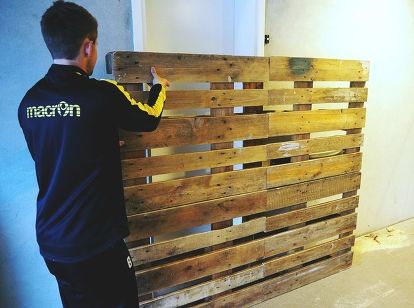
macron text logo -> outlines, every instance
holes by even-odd
[[[65,102],[66,101],[62,101],[56,105],[52,105],[32,107],[27,107],[27,118],[56,117],[54,116],[68,117],[80,117],[80,105],[71,105]]]

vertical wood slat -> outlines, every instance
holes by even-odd
[[[243,114],[258,114],[263,113],[263,106],[251,106],[249,107],[243,107]],[[243,90],[250,89],[263,89],[263,82],[243,82]],[[266,143],[262,140],[254,139],[252,140],[247,140],[243,141],[243,147],[262,145]],[[247,168],[265,166],[270,166],[269,161],[262,162],[252,163],[243,164],[243,168]],[[253,219],[257,217],[264,216],[260,214],[251,215],[242,217],[242,221],[245,222]],[[252,236],[245,240],[251,240],[255,238],[253,234]]]
[[[351,81],[350,83],[350,87],[353,88],[364,88],[366,83],[365,81]],[[363,108],[364,106],[364,102],[353,102],[348,104],[348,108]],[[347,130],[346,134],[348,135],[355,134],[359,134],[363,131],[360,127],[359,129],[353,129]],[[345,149],[344,152],[345,154],[359,152],[361,148],[357,147],[355,148]],[[345,198],[356,195],[358,191],[354,190],[356,191],[352,191],[344,193],[342,197]],[[347,232],[339,235],[339,238],[345,237],[352,234],[354,232]],[[351,210],[343,213],[343,215],[345,215],[353,212],[355,210]]]
[[[141,246],[147,245],[151,243],[151,238],[145,238],[143,239],[142,239],[130,242],[127,243],[127,247],[130,248],[135,248]],[[143,91],[144,89],[142,82],[137,84],[123,84],[124,89],[129,92],[136,91]],[[141,158],[145,157],[150,156],[150,150],[139,150],[134,153],[134,157],[137,158]],[[141,178],[136,178],[132,181],[135,185],[148,183],[151,179],[151,177],[139,177]],[[149,300],[153,298],[154,298],[154,294],[155,293],[151,292],[144,295],[140,296],[140,301],[143,300]]]
[[[211,109],[211,116],[226,116],[234,114],[234,108],[230,107],[224,108],[217,108]],[[210,90],[219,90],[234,89],[234,83],[231,82],[227,83],[210,83]],[[231,219],[211,224],[211,230],[216,230],[221,229],[232,226],[233,220]],[[211,150],[215,150],[226,149],[234,147],[233,142],[224,142],[224,143],[211,144]],[[211,174],[225,172],[233,170],[233,166],[228,166],[222,167],[211,168]],[[231,246],[233,242],[227,242],[219,245],[211,246],[212,250],[221,249],[221,248]],[[211,275],[213,279],[230,274],[232,271],[231,270],[218,274]],[[226,292],[228,293],[232,291],[231,290]]]
[[[265,84],[256,82],[243,82],[243,89],[263,89]],[[255,106],[253,107],[244,107],[244,113],[251,114],[256,114],[263,113],[263,106]],[[266,143],[266,141],[260,140],[247,140],[243,142],[243,146],[249,146],[262,145]],[[251,164],[243,164],[243,168],[253,167],[268,166],[270,165],[270,160],[265,161]],[[242,222],[246,222],[259,217],[263,216],[263,212],[258,214],[255,214],[247,216],[242,217]],[[255,234],[245,239],[247,240],[253,240],[258,237]]]
[[[313,81],[294,81],[294,88],[313,88]],[[293,111],[303,111],[312,109],[312,104],[294,104],[293,107]],[[309,160],[309,156],[308,154],[302,155],[291,158],[291,162],[297,162],[302,161]],[[292,136],[292,141],[304,139],[310,139],[310,133],[306,133],[304,134],[300,134]],[[289,207],[289,211],[295,210],[308,207],[306,202]],[[304,248],[303,246],[292,250],[288,252],[288,254],[303,250]],[[306,225],[306,223],[301,223],[290,227],[287,229],[292,229]],[[294,269],[302,267],[301,264]]]

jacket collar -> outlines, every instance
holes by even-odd
[[[83,76],[89,78],[89,77],[85,71],[84,71],[80,68],[76,66],[70,65],[52,64],[48,71],[47,75],[60,76],[74,76],[78,75],[79,76]]]

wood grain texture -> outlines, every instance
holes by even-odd
[[[131,256],[135,265],[139,265],[145,263],[181,254],[202,248],[223,243],[265,231],[266,218],[262,217],[244,223],[217,230],[189,235],[166,241],[158,242],[149,245],[133,248],[130,251]]]
[[[133,215],[187,204],[230,196],[258,191],[266,189],[266,168],[258,169],[235,171],[209,175],[204,175],[174,180],[171,180],[127,187],[124,190],[125,201],[128,215]]]
[[[150,148],[155,148],[193,144],[207,144],[249,139],[266,138],[268,130],[268,118],[266,114],[260,115],[249,115],[217,116],[213,117],[209,116],[169,118],[163,118],[156,130],[152,132],[140,133],[122,131],[121,137],[126,143],[124,150],[129,151]],[[249,130],[245,129],[249,126]]]
[[[266,232],[302,223],[313,220],[319,218],[328,216],[350,210],[355,209],[358,205],[359,199],[356,195],[352,197],[346,198],[328,202],[309,207],[293,210],[289,212],[273,216],[267,217],[266,224]]]
[[[215,251],[199,256],[189,258],[164,265],[143,270],[136,273],[139,293],[144,293],[189,281],[202,277],[225,271],[260,259],[264,254],[264,248],[263,241],[257,241],[246,244],[233,246]]]
[[[188,109],[205,108],[217,108],[243,106],[262,106],[268,104],[268,91],[261,89],[250,89],[248,90],[182,90],[184,91],[176,90],[169,90],[167,93],[167,99],[164,108],[166,110]],[[147,91],[133,91],[135,92],[130,92],[131,96],[138,101],[147,101],[149,92]]]
[[[363,108],[356,108],[354,109],[344,109],[322,110],[303,111],[281,112],[277,112],[269,115],[269,136],[278,136],[299,134],[316,132],[340,130],[364,127],[366,110]]]
[[[292,89],[269,89],[269,105],[299,104],[332,103],[358,102],[367,100],[367,88],[296,88]]]
[[[282,208],[301,203],[342,193],[359,189],[361,180],[361,173],[352,173],[350,174],[341,175],[310,181],[268,190],[267,199],[267,210],[270,210]]]
[[[329,59],[313,58],[285,57],[270,57],[270,71],[269,75],[271,81],[364,81],[368,80],[369,74],[369,61]]]
[[[289,250],[295,248],[337,235],[342,232],[355,230],[356,224],[356,213],[351,214],[330,219],[315,223],[302,227],[284,232],[265,238],[265,257],[272,256]]]
[[[267,238],[260,239],[243,244],[231,246],[202,255],[188,258],[170,263],[142,270],[136,273],[138,288],[140,293],[146,293],[217,273],[262,259],[296,247],[304,242],[310,242],[331,237],[332,235],[344,230],[354,230],[356,222],[356,214],[331,219],[294,230],[287,231]]]
[[[156,66],[158,74],[166,78],[172,82],[228,82],[251,81],[263,81],[268,80],[269,72],[269,58],[265,57],[238,56],[224,55],[212,55],[173,53],[133,52],[120,52],[119,51],[111,53],[112,61],[112,72],[115,78],[118,82],[141,83],[148,82],[152,82],[152,76],[150,73],[151,66]]]
[[[187,288],[141,303],[142,307],[176,307],[185,305],[213,295],[221,294],[225,291],[254,282],[281,271],[288,269],[296,265],[311,261],[330,254],[340,251],[349,247],[353,244],[355,239],[352,235],[351,236],[319,245],[291,255],[266,261],[260,265],[243,270],[228,276]]]
[[[365,87],[365,82],[357,81],[351,81],[350,84],[351,89],[360,89]],[[352,109],[355,108],[363,108],[365,103],[361,100],[360,102],[349,102],[348,107]],[[349,129],[351,130],[347,130],[347,135],[353,135],[361,133],[362,129]],[[355,147],[353,148],[346,149],[345,148],[344,153],[353,153],[358,152],[360,151],[360,147]],[[356,190],[352,191],[346,192],[343,194],[343,198],[346,198],[357,194]],[[348,235],[350,233],[344,233],[339,235],[339,237],[343,237]],[[344,214],[350,213],[353,211],[348,211],[350,212],[345,212]]]
[[[302,182],[332,176],[343,174],[356,172],[361,169],[362,154],[358,153],[353,154],[339,155],[325,158],[315,159],[280,165],[270,166],[267,170],[267,187],[270,188]]]
[[[345,149],[361,146],[363,143],[363,135],[359,134],[355,134],[353,135],[343,135],[306,139],[295,140],[276,143],[271,143],[266,145],[267,159],[274,159],[290,157],[303,155],[331,153]]]
[[[200,152],[195,152],[179,154],[175,154],[133,159],[123,160],[122,165],[124,179],[153,175],[202,169],[229,166],[246,162],[254,162],[266,160],[266,146],[259,146],[257,147],[224,149]]]
[[[310,283],[332,275],[350,267],[352,262],[352,252],[341,255],[337,257],[315,263],[281,276],[258,283],[236,291],[229,295],[218,297],[212,301],[207,302],[194,306],[198,308],[237,307],[250,307],[276,296],[283,294]]]
[[[181,206],[135,215],[128,216],[129,229],[131,233],[127,239],[131,241],[143,238],[181,230],[188,228],[217,222],[263,211],[266,209],[267,195],[267,191],[263,191],[212,200]]]
[[[339,252],[345,249],[351,248],[354,244],[356,238],[352,235],[339,239],[337,239],[329,242],[314,246],[289,255],[271,259],[271,260],[264,262],[264,276],[266,277],[279,272],[286,270],[313,260]]]

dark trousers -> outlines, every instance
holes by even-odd
[[[49,270],[56,278],[58,285],[63,307],[78,308],[133,308],[138,308],[138,296],[137,287],[134,269],[128,250],[124,242],[121,241],[99,255],[85,261],[74,263],[59,263],[48,260],[44,260]]]

